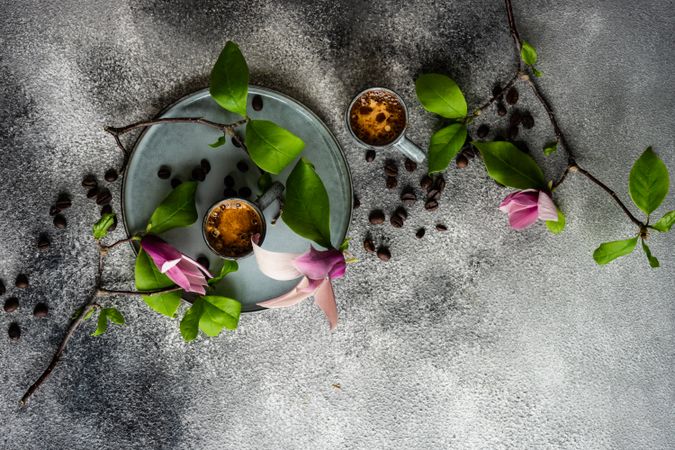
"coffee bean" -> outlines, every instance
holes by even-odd
[[[434,180],[434,182],[433,187],[437,189],[442,192],[444,190],[446,186],[446,182],[443,176],[441,175],[437,175]]]
[[[38,249],[43,250],[44,250],[48,249],[50,245],[50,241],[47,235],[43,233],[39,236],[37,244]]]
[[[507,114],[507,110],[505,106],[502,102],[498,102],[497,107],[497,112],[498,116],[504,116]]]
[[[241,160],[243,161],[239,161],[236,166],[238,170],[242,172],[246,172],[249,170],[249,166],[246,161],[245,161]]]
[[[177,178],[173,178],[170,183],[172,188],[174,189],[182,183],[182,182],[179,178],[175,177]]]
[[[109,214],[113,213],[113,210],[111,205],[109,204],[107,204],[103,206],[100,211],[101,216],[106,215],[104,214]]]
[[[361,205],[361,204],[360,200],[356,194],[353,194],[353,209],[358,209]]]
[[[15,282],[15,286],[22,289],[27,288],[29,285],[29,281],[27,275],[23,274],[19,274],[16,279]]]
[[[380,247],[377,251],[377,255],[379,259],[385,262],[390,260],[391,258],[391,254],[389,249],[385,247]]]
[[[417,198],[416,194],[411,190],[404,190],[401,195],[400,198],[407,206],[411,206],[416,202]]]
[[[423,238],[425,234],[426,231],[424,227],[418,229],[415,236],[419,239]]]
[[[409,172],[413,172],[415,171],[417,167],[417,163],[414,161],[408,158],[406,158],[404,162],[404,166],[407,171]]]
[[[389,176],[386,178],[386,187],[389,189],[393,189],[397,187],[398,183],[397,177]]]
[[[49,212],[50,216],[54,216],[60,213],[61,211],[61,209],[55,205],[52,205],[50,208]]]
[[[234,137],[234,135],[231,139],[232,143],[235,147],[241,147],[239,140],[243,138],[239,137]]]
[[[9,327],[8,330],[8,334],[10,339],[13,340],[17,340],[19,339],[21,334],[21,329],[17,322],[12,322]]]
[[[58,197],[56,202],[55,205],[56,207],[62,210],[66,209],[72,206],[72,202],[70,196],[66,193],[61,193]]]
[[[437,209],[439,204],[438,205],[438,201],[433,199],[428,199],[425,204],[425,209],[431,211],[433,211]]]
[[[200,166],[206,175],[207,174],[211,171],[211,167],[210,162],[206,159],[202,159],[200,162]]]
[[[224,185],[229,188],[230,188],[234,187],[235,183],[235,182],[234,178],[230,175],[227,175],[224,179]]]
[[[522,121],[522,117],[521,113],[517,110],[514,110],[509,118],[509,125],[512,126],[516,126],[520,125]]]
[[[441,191],[440,191],[437,189],[431,189],[427,194],[427,199],[430,200],[439,200],[441,196]]]
[[[34,316],[38,318],[43,318],[47,317],[49,309],[47,305],[43,303],[38,303],[35,307],[33,313]]]
[[[383,211],[378,209],[379,210],[374,210],[370,212],[369,217],[369,223],[377,225],[377,224],[381,224],[383,223],[385,219],[385,215]]]
[[[191,176],[192,180],[201,182],[205,180],[206,176],[206,174],[201,167],[195,167],[192,171]]]
[[[512,86],[508,91],[506,94],[505,99],[508,104],[513,105],[517,103],[519,98],[519,94],[517,88],[516,88]]]
[[[97,194],[96,199],[96,203],[99,205],[104,205],[110,203],[112,200],[112,194],[107,188],[102,190]]]
[[[55,227],[59,229],[63,229],[66,228],[67,223],[66,218],[62,215],[61,214],[57,214],[54,218],[53,223]]]
[[[15,311],[19,308],[19,300],[15,297],[10,297],[5,301],[4,306],[4,311],[8,313],[11,313]]]
[[[397,228],[401,228],[404,223],[404,219],[400,216],[395,214],[390,217],[390,223],[393,227]]]
[[[363,244],[365,251],[369,253],[374,253],[375,251],[375,245],[373,241],[370,237],[368,237],[364,240]]]
[[[481,139],[485,138],[489,134],[490,128],[487,124],[481,124],[476,131],[476,136]]]
[[[384,166],[384,170],[385,174],[389,177],[396,177],[398,174],[398,168],[394,160],[386,160]]]
[[[252,107],[255,111],[259,111],[263,109],[263,100],[261,96],[259,95],[255,95],[252,99]]]
[[[249,187],[245,186],[243,187],[241,187],[238,191],[239,196],[242,198],[246,199],[250,197],[252,193],[251,189]]]
[[[435,227],[437,231],[447,231],[447,226],[443,224],[437,224]]]
[[[161,179],[169,179],[171,175],[171,169],[170,167],[166,165],[161,165],[157,173],[157,176]]]
[[[228,198],[237,197],[237,191],[231,188],[226,188],[223,194],[225,198]]]
[[[117,180],[118,178],[118,173],[115,168],[111,168],[106,171],[104,175],[104,179],[108,182],[113,182]]]
[[[91,174],[87,174],[83,179],[81,183],[83,187],[88,188],[92,188],[97,186],[97,182],[95,176]]]
[[[524,112],[523,115],[522,120],[522,124],[525,129],[529,129],[533,128],[535,124],[533,116],[528,112]]]
[[[507,130],[507,136],[506,136],[508,140],[512,140],[516,138],[518,135],[519,131],[519,127],[517,126],[510,126]]]
[[[208,270],[210,265],[210,261],[205,255],[201,255],[196,259],[197,263],[198,263],[204,267]]]
[[[503,93],[502,91],[502,87],[498,84],[495,84],[492,89],[492,95],[495,97],[501,97]]]
[[[109,232],[113,232],[116,228],[118,223],[117,217],[114,217],[113,222],[109,228],[108,229]]]
[[[468,158],[462,153],[461,152],[457,155],[456,160],[456,166],[461,169],[465,168],[468,166],[469,162]]]
[[[467,145],[462,149],[461,153],[465,155],[468,159],[472,159],[476,156],[476,152],[472,146],[471,145]]]
[[[425,190],[429,190],[433,182],[432,178],[428,175],[424,175],[421,180],[420,183],[421,188]]]
[[[99,192],[99,191],[98,187],[92,187],[92,188],[88,190],[86,196],[91,199],[96,198]]]
[[[1,279],[0,282],[0,295],[4,295],[6,293],[6,289],[3,281]]]
[[[408,216],[408,212],[407,211],[403,206],[399,206],[395,211],[394,214],[400,216],[403,220],[407,220]]]
[[[375,150],[370,149],[366,151],[365,156],[365,160],[368,162],[372,162],[376,158],[376,154]]]

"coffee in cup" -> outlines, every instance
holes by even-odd
[[[398,138],[405,129],[406,121],[406,111],[396,95],[384,90],[373,89],[365,91],[353,102],[350,112],[350,126],[356,137],[368,145],[377,146],[386,146]]]
[[[212,250],[222,257],[235,259],[248,255],[252,250],[251,237],[257,234],[264,237],[265,231],[265,221],[258,207],[245,200],[237,198],[224,199],[212,207],[209,211],[204,224],[204,233],[207,243]]]

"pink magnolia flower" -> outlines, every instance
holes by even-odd
[[[141,239],[141,247],[151,258],[159,270],[185,291],[197,293],[203,295],[206,293],[205,288],[208,285],[206,277],[212,278],[213,277],[205,267],[189,257],[181,253],[169,244],[158,237],[151,235],[147,235]]]
[[[527,227],[534,223],[537,219],[547,221],[558,221],[558,216],[556,207],[548,193],[532,189],[517,191],[510,194],[501,202],[499,209],[508,214],[511,227],[515,229],[522,229]]]
[[[302,277],[300,281],[292,290],[285,294],[257,304],[266,308],[276,308],[292,306],[309,297],[314,295],[315,302],[325,314],[330,324],[330,329],[334,329],[337,324],[338,316],[331,280],[344,276],[346,264],[343,252],[334,249],[323,251],[317,250],[310,246],[309,250],[302,254],[272,252],[264,249],[257,245],[257,235],[253,240],[253,249],[259,269],[268,277],[278,280],[291,280]]]

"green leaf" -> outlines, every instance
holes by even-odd
[[[261,174],[257,181],[257,185],[261,192],[263,193],[267,191],[271,186],[273,182],[270,174],[266,172],[262,174]]]
[[[603,243],[593,252],[593,257],[597,264],[603,265],[608,263],[619,257],[630,254],[634,249],[638,239],[637,236],[631,239],[614,241]]]
[[[640,241],[642,242],[642,247],[649,262],[651,268],[656,268],[660,267],[660,264],[658,259],[652,255],[650,249],[647,245],[644,240]]]
[[[218,283],[230,273],[236,272],[238,269],[238,262],[231,260],[223,260],[223,265],[220,270],[219,274],[208,280],[208,284],[211,285]]]
[[[537,61],[538,57],[536,49],[527,42],[522,39],[521,46],[521,57],[523,61],[528,65],[533,66]],[[541,76],[536,74],[535,74],[537,76]]]
[[[115,223],[116,219],[116,215],[113,213],[106,213],[93,225],[93,234],[95,239],[100,239],[106,236],[110,227]]]
[[[557,208],[558,221],[551,221],[547,220],[546,225],[550,232],[554,234],[558,234],[563,231],[566,224],[566,220],[565,216],[559,208]]]
[[[467,113],[467,104],[463,94],[457,84],[451,79],[445,75],[431,73],[433,74],[423,74],[415,81],[416,92],[418,99],[424,108],[428,111],[450,119],[460,119],[466,117]]]
[[[662,217],[658,221],[652,225],[652,229],[653,228],[661,232],[668,232],[675,223],[675,210],[667,213]]]
[[[545,156],[549,156],[557,151],[557,147],[558,145],[557,141],[553,141],[553,142],[548,143],[544,146],[543,151],[543,152]]]
[[[187,311],[180,324],[180,330],[183,337],[186,341],[190,341],[196,338],[199,329],[209,336],[217,336],[225,328],[232,330],[237,328],[238,323],[241,311],[241,304],[237,301],[230,298],[219,296],[203,296],[195,299],[191,308]]]
[[[165,275],[161,273],[147,253],[142,248],[136,259],[135,270],[135,282],[136,288],[140,291],[149,291],[171,287],[175,284]],[[150,295],[143,295],[142,298],[149,307],[159,313],[173,318],[181,302],[182,291],[176,291],[167,293]]]
[[[195,205],[195,196],[198,184],[196,181],[182,183],[172,190],[172,191],[160,204],[153,213],[147,226],[146,231],[155,234],[159,234],[177,227],[185,227],[192,224],[196,221],[198,216]]]
[[[526,154],[509,142],[504,141],[482,142],[474,141],[472,144],[480,151],[489,176],[500,184],[518,189],[526,189],[531,188],[544,190],[548,187],[543,172],[531,156]]]
[[[234,42],[228,41],[219,56],[211,72],[210,81],[210,94],[219,105],[225,109],[240,115],[246,117],[249,73],[247,64],[238,46]]]
[[[250,120],[246,127],[246,144],[251,158],[256,165],[267,172],[274,174],[278,174],[302,152],[305,144],[301,139],[289,131],[281,127],[270,121],[262,120]]]
[[[540,77],[544,74],[543,73],[534,67],[531,67],[532,70],[534,75],[539,78]]]
[[[350,237],[346,237],[338,249],[339,250],[342,252],[346,251],[350,248],[349,247],[351,239]]]
[[[303,158],[297,164],[287,179],[285,200],[282,215],[283,221],[297,234],[315,242],[326,248],[332,248],[330,233],[330,210],[328,194],[322,182],[311,163]]]
[[[198,334],[199,321],[203,311],[203,303],[198,297],[191,307],[185,314],[180,323],[180,331],[184,340],[189,342],[195,339]]]
[[[209,144],[209,146],[213,148],[217,148],[225,144],[226,142],[226,136],[224,135],[222,136],[221,136],[213,143]]]
[[[94,336],[98,336],[104,334],[107,330],[108,325],[107,314],[106,309],[102,309],[99,314],[97,323],[97,327],[93,333],[90,335]]]
[[[428,153],[428,173],[444,172],[451,161],[461,149],[466,140],[467,130],[464,124],[455,123],[439,130],[431,137]]]
[[[661,204],[669,189],[669,176],[667,168],[661,159],[648,147],[638,159],[633,166],[630,172],[629,181],[629,193],[635,205],[648,215],[656,209]]]
[[[125,324],[125,320],[122,314],[115,308],[107,308],[103,310],[106,311],[107,317],[110,321],[114,323],[119,325],[123,325]]]

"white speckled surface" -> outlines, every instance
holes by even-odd
[[[87,231],[99,213],[85,198],[79,182],[86,172],[102,173],[121,158],[102,126],[149,117],[177,98],[206,85],[211,65],[226,39],[236,40],[247,56],[253,83],[283,91],[315,109],[346,147],[362,209],[356,209],[350,233],[358,243],[366,235],[368,208],[397,206],[397,195],[383,189],[382,154],[369,166],[349,141],[341,116],[353,93],[373,83],[398,91],[411,105],[411,138],[424,146],[436,122],[414,103],[413,78],[424,70],[447,71],[464,89],[471,106],[484,101],[494,82],[509,77],[513,55],[501,1],[339,2],[207,1],[203,2],[142,0],[131,2],[27,1],[0,5],[0,213],[0,278],[10,287],[19,271],[29,273],[32,286],[21,293],[12,287],[6,295],[18,295],[22,308],[12,315],[0,312],[0,447],[5,448],[493,448],[672,448],[675,444],[675,389],[674,236],[657,236],[650,245],[664,267],[653,271],[639,252],[602,269],[594,264],[590,253],[602,241],[622,238],[633,231],[616,206],[597,188],[575,175],[558,191],[557,200],[569,216],[566,233],[552,238],[541,225],[519,233],[509,230],[496,207],[506,192],[488,179],[479,161],[463,171],[451,169],[440,210],[431,214],[415,206],[403,231],[381,226],[373,234],[388,238],[394,258],[386,265],[356,250],[361,260],[336,287],[342,323],[331,334],[319,309],[308,303],[292,309],[245,315],[238,331],[207,341],[183,344],[175,322],[161,318],[136,299],[116,300],[130,325],[95,340],[84,329],[73,340],[66,357],[26,411],[18,409],[18,398],[48,362],[74,308],[84,300],[93,280],[96,255]],[[522,35],[540,50],[543,89],[555,106],[580,162],[626,198],[629,165],[647,145],[653,145],[671,170],[675,170],[674,12],[673,1],[514,1]],[[537,149],[553,135],[531,95],[521,88],[522,107],[531,107],[538,125],[524,135],[531,149]],[[74,194],[67,231],[55,231],[47,211],[59,190]],[[132,278],[131,252],[125,249],[111,258],[106,278],[125,287]],[[414,239],[414,229],[441,222],[450,228],[445,234],[429,231],[424,241]],[[47,229],[54,243],[45,255],[35,250],[36,235]],[[52,315],[41,322],[30,315],[34,304],[48,301]],[[5,330],[14,319],[24,328],[20,342],[9,342]],[[548,175],[558,174],[565,161],[559,155],[545,162]],[[675,209],[675,196],[670,195],[659,212]],[[415,183],[422,171],[401,177]],[[113,185],[117,208],[120,183]]]

